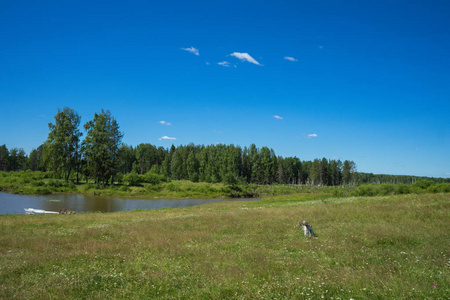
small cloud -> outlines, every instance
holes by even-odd
[[[447,172],[446,175],[450,175],[450,172]]]
[[[172,125],[173,124],[165,121],[159,121],[160,124],[168,126]]]
[[[206,62],[206,65],[210,65],[210,63],[208,62]]]
[[[245,61],[261,66],[263,66],[252,57],[247,53],[244,53],[234,52],[229,56],[233,56],[241,60],[241,61]]]
[[[299,60],[292,57],[285,56],[284,59],[289,61],[294,62],[298,61]]]
[[[229,67],[230,65],[230,63],[226,61],[223,61],[216,64],[226,67]]]
[[[281,120],[282,118],[283,120],[283,117],[276,115],[274,115],[273,118]]]
[[[309,134],[304,137],[306,138],[310,139],[308,138],[314,138],[318,136],[317,134],[313,133],[314,134]]]
[[[181,49],[189,52],[197,56],[199,56],[199,50],[193,47],[189,47],[191,48],[181,48]]]
[[[159,138],[159,140],[178,140],[174,137],[162,136],[164,137]]]
[[[323,46],[321,45],[317,47],[320,49],[323,49]]]

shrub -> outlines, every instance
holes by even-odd
[[[436,193],[450,193],[450,183],[442,183],[428,187],[427,191],[429,192]]]
[[[98,190],[105,189],[105,184],[103,183],[96,183],[94,186],[95,189],[100,189]]]
[[[118,172],[115,177],[115,180],[120,184],[122,184],[124,179],[124,175],[120,172]]]
[[[199,182],[199,175],[196,173],[194,173],[189,176],[189,180],[192,182]]]
[[[169,191],[181,191],[181,188],[177,186],[172,183],[171,183],[167,185],[166,188]]]
[[[395,186],[392,184],[381,184],[378,189],[378,195],[384,196],[386,195],[393,194],[395,190]]]
[[[91,184],[85,184],[83,187],[83,189],[85,192],[93,188],[93,185]]]
[[[434,185],[434,182],[431,180],[422,180],[418,181],[413,184],[412,183],[412,187],[416,187],[424,190],[429,188],[429,187]]]
[[[45,186],[45,182],[44,182],[41,180],[36,180],[38,181],[33,181],[29,184],[32,186],[40,187],[41,186]]]
[[[35,192],[36,194],[41,195],[46,195],[51,194],[51,192],[49,188],[45,187],[38,187]]]
[[[410,191],[408,185],[404,184],[401,184],[397,185],[395,190],[396,194],[408,194]]]
[[[141,176],[134,172],[133,172],[126,174],[124,177],[124,182],[125,182],[130,186],[139,186],[141,182]]]
[[[53,187],[62,187],[63,185],[63,183],[61,181],[52,179],[53,180],[49,180],[47,184],[48,186]]]
[[[354,196],[372,196],[376,195],[376,188],[372,185],[362,185],[350,193]]]
[[[126,192],[130,191],[131,190],[128,186],[124,185],[122,185],[121,187],[120,185],[119,191]]]
[[[154,185],[158,184],[162,181],[164,180],[164,176],[153,173],[150,171],[141,176],[141,178],[142,182],[147,183],[149,183]]]

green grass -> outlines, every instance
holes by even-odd
[[[450,194],[438,194],[337,198],[306,193],[294,196],[280,196],[252,202],[221,202],[192,207],[115,213],[44,216],[28,216],[16,215],[0,216],[0,299],[101,299],[105,298],[224,299],[322,299],[449,299],[449,224]],[[308,220],[319,237],[315,239],[304,238],[296,223],[300,220]]]
[[[19,172],[0,172],[0,191],[21,194],[57,194],[64,193],[87,194],[98,194],[116,196],[156,198],[222,198],[231,197],[236,198],[276,196],[283,196],[294,197],[305,194],[337,197],[360,196],[381,196],[403,194],[450,193],[450,183],[436,183],[430,180],[422,180],[410,185],[400,184],[366,184],[358,186],[322,186],[277,184],[269,185],[237,184],[232,186],[220,183],[193,182],[186,180],[168,180],[159,175],[149,173],[142,175],[131,173],[121,177],[128,178],[134,178],[134,186],[127,183],[111,185],[91,182],[75,184],[71,181],[67,182],[58,178],[53,172],[27,171]]]

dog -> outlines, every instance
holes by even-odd
[[[305,221],[299,221],[299,226],[303,229],[305,237],[317,237],[314,233],[311,225],[310,225]]]

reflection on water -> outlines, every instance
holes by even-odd
[[[24,214],[24,208],[29,208],[42,209],[50,211],[69,210],[79,212],[112,212],[139,209],[154,209],[166,207],[183,207],[203,204],[203,203],[223,201],[249,201],[260,200],[255,198],[245,199],[175,199],[161,199],[153,200],[125,198],[110,196],[74,195],[18,195],[6,193],[0,193],[0,214]]]

